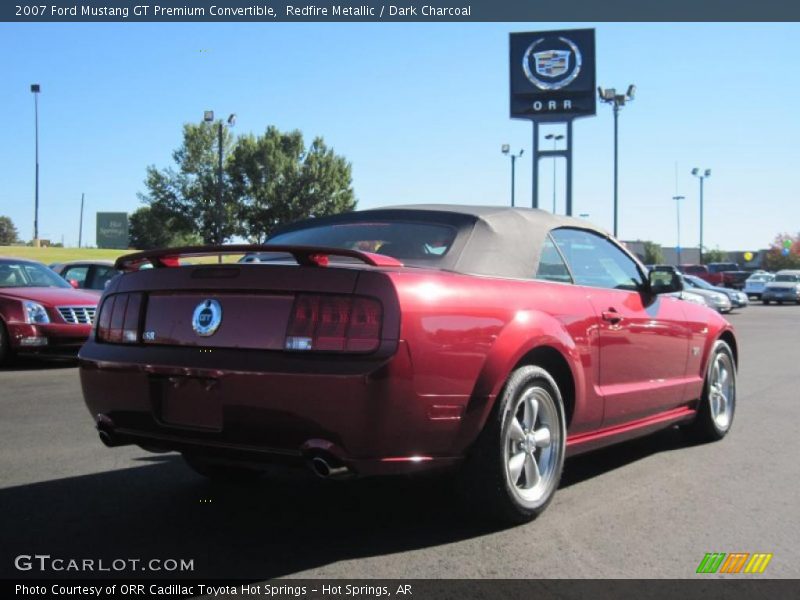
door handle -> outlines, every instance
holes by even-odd
[[[604,320],[609,322],[612,324],[617,324],[623,320],[623,317],[613,308],[609,308],[608,310],[602,311],[601,315]]]

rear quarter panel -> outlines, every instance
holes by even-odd
[[[432,406],[444,404],[458,407],[462,425],[459,445],[471,443],[480,431],[508,375],[527,353],[538,347],[548,346],[558,351],[568,362],[575,386],[575,407],[570,432],[580,432],[600,425],[603,414],[602,400],[595,396],[593,382],[596,378],[598,322],[585,291],[576,286],[540,281],[501,279],[448,273],[399,271],[390,275],[399,296],[402,315],[400,337],[406,342],[413,367],[414,388],[418,396]]]

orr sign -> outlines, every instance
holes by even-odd
[[[541,121],[567,121],[577,117],[596,115],[595,42],[593,29],[514,33],[510,35],[510,117]]]

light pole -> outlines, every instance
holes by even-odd
[[[221,246],[223,242],[222,235],[222,223],[224,215],[223,204],[223,123],[219,120],[218,127],[218,165],[217,200],[215,214],[215,243]],[[204,111],[204,121],[210,123],[214,121],[214,111]],[[230,114],[227,120],[228,126],[233,127],[236,121],[236,114]]]
[[[501,152],[506,155],[509,155],[511,160],[511,206],[514,207],[515,205],[515,163],[516,159],[522,156],[525,150],[521,148],[518,154],[510,153],[510,144],[503,144],[501,147]]]
[[[703,198],[704,179],[711,175],[711,170],[706,168],[701,175],[699,168],[693,168],[691,172],[693,176],[699,177],[700,187],[699,205],[700,209],[700,235],[699,239],[700,253],[700,264],[703,264],[703,222],[704,217]]]
[[[553,157],[553,208],[552,213],[555,214],[556,212],[556,159],[557,158]],[[547,134],[544,138],[549,140],[552,139],[553,141],[553,150],[556,150],[557,141],[565,138],[565,136],[561,134],[556,135],[552,134]]]
[[[598,87],[598,91],[599,99],[603,102],[612,105],[614,118],[614,212],[613,233],[616,238],[618,234],[618,116],[620,108],[634,99],[636,88],[632,83],[628,88],[625,94],[617,94],[615,88],[606,89],[602,87]]]
[[[39,244],[38,223],[39,201],[39,170],[38,147],[38,95],[40,92],[40,84],[31,84],[30,91],[34,94],[35,106],[35,205],[34,228],[34,236],[33,243],[36,248]]]
[[[682,264],[681,259],[681,253],[680,230],[680,201],[686,198],[681,195],[677,195],[672,198],[676,201],[677,213],[677,245],[676,249],[677,257],[677,265],[678,267]]]

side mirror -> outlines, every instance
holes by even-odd
[[[68,282],[72,287],[73,288],[77,289],[79,288],[79,284],[77,280],[73,279],[68,280]]]
[[[677,272],[669,270],[651,270],[649,273],[649,282],[651,294],[662,294],[678,292],[683,290],[684,288],[681,276]]]

